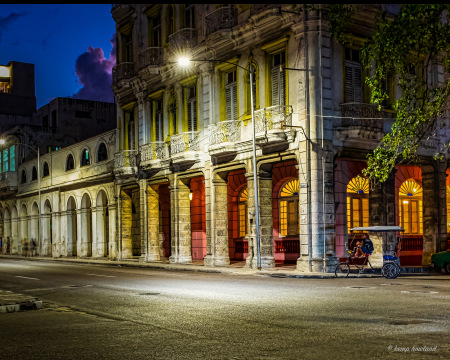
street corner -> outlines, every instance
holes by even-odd
[[[42,301],[36,298],[29,296],[4,290],[0,290],[0,313],[9,313],[22,311],[29,310],[35,310],[43,308],[43,304]]]

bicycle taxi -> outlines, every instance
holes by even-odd
[[[368,265],[371,270],[375,270],[369,260],[370,254],[365,253],[363,257],[356,257],[355,254],[357,250],[356,242],[358,241],[357,234],[362,232],[367,233],[393,233],[398,234],[395,245],[391,245],[392,249],[386,249],[388,246],[382,246],[383,250],[383,265],[381,269],[381,273],[385,278],[394,279],[398,277],[401,271],[399,258],[401,250],[402,236],[404,229],[399,226],[370,226],[366,227],[356,227],[349,230],[352,234],[352,239],[350,243],[350,249],[346,249],[349,255],[345,261],[341,262],[336,266],[335,273],[335,277],[347,277],[352,269],[356,268],[361,274]]]

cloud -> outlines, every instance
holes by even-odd
[[[4,17],[0,15],[0,43],[2,39],[2,35],[7,31],[9,26],[20,17],[27,15],[27,13],[26,12],[22,12],[18,13],[13,12],[8,15]]]
[[[86,52],[78,56],[75,66],[76,74],[82,87],[77,93],[73,94],[72,98],[97,101],[114,102],[114,96],[111,88],[112,82],[112,68],[116,65],[115,50],[115,35],[111,40],[112,50],[111,50],[109,59],[105,58],[103,50],[100,48],[89,47]]]

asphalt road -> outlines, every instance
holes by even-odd
[[[36,296],[44,302],[44,309],[6,314],[0,314],[0,359],[298,359],[450,359],[450,275],[402,275],[393,281],[382,278],[312,279],[276,278],[264,276],[171,271],[37,261],[1,259],[0,264],[0,289]]]

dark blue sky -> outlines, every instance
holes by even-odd
[[[115,58],[111,56],[114,40],[115,24],[111,14],[111,4],[0,4],[0,65],[6,65],[11,61],[17,61],[35,64],[36,95],[38,108],[46,104],[54,98],[73,96],[90,100],[113,101],[113,97],[111,89],[111,69],[115,62]]]

